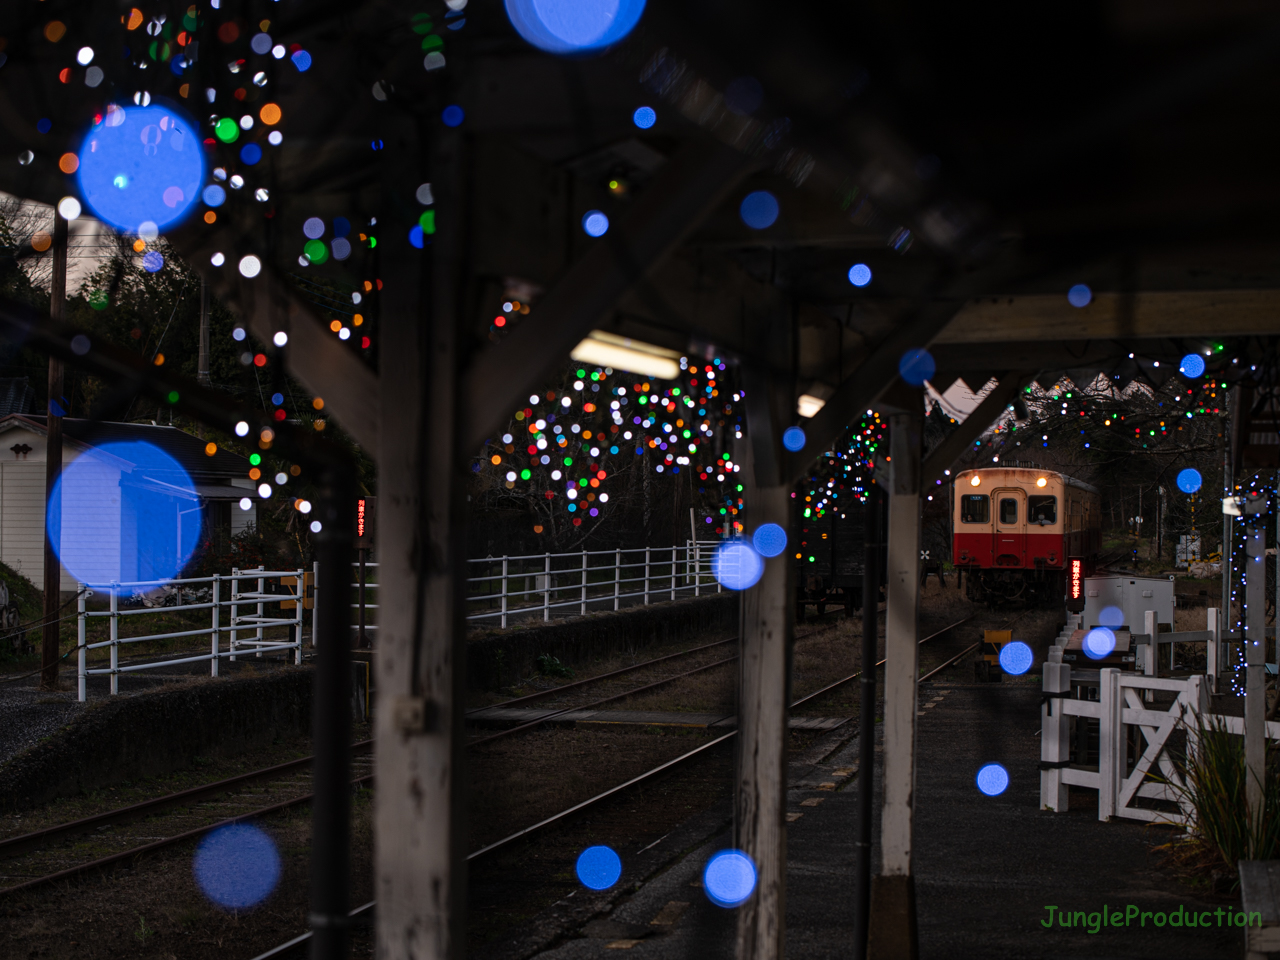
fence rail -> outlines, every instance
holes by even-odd
[[[271,571],[260,568],[252,570],[235,569],[228,575],[160,581],[79,584],[77,615],[78,669],[78,700],[85,701],[88,676],[109,675],[111,695],[119,692],[119,674],[195,662],[209,661],[211,676],[219,676],[219,662],[225,658],[233,661],[245,653],[261,654],[281,650],[294,650],[294,663],[301,663],[305,570]],[[156,659],[121,665],[119,657],[122,645],[180,638],[191,636],[208,636],[210,652],[171,659]],[[208,611],[209,626],[121,636],[121,623],[128,618],[175,614],[193,611]],[[158,590],[166,591],[165,604],[154,606],[122,607],[120,598],[154,594]],[[108,610],[88,610],[87,601],[95,587],[109,592]],[[89,622],[100,619],[108,620],[108,639],[89,642]],[[295,614],[289,617],[268,614],[266,605],[283,601],[295,601]],[[88,651],[109,648],[109,667],[89,667]],[[267,581],[294,577],[295,589],[287,592],[268,592]],[[286,637],[267,638],[266,630],[278,627],[289,628]],[[224,634],[228,641],[226,650],[221,647]],[[228,614],[227,623],[221,622],[224,609]],[[184,594],[195,602],[183,603]],[[177,602],[166,603],[170,596]],[[224,600],[224,585],[228,592]]]

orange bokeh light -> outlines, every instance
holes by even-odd
[[[59,169],[66,174],[74,173],[78,168],[79,164],[79,160],[76,154],[68,152],[62,155],[58,162]]]
[[[280,107],[274,103],[268,103],[261,108],[260,113],[260,118],[264,124],[273,125],[279,122],[282,117],[282,112]]]

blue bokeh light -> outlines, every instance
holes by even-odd
[[[748,900],[754,891],[757,880],[757,871],[749,855],[741,851],[729,849],[717,852],[708,860],[703,873],[703,888],[712,902],[721,907],[735,907]]]
[[[1089,286],[1082,284],[1075,284],[1069,290],[1067,296],[1069,302],[1073,307],[1082,308],[1088,305],[1092,299],[1092,292]]]
[[[240,149],[240,158],[246,165],[256,165],[262,158],[263,153],[261,146],[256,143],[247,143]]]
[[[466,117],[463,108],[454,104],[445,107],[441,115],[442,122],[448,127],[455,128],[461,125]]]
[[[122,232],[132,234],[151,223],[159,233],[183,220],[200,197],[206,168],[197,125],[175,107],[155,104],[144,107],[110,105],[102,120],[90,129],[79,150],[78,186],[87,206],[97,217]]]
[[[344,217],[336,217],[333,221],[333,232],[335,237],[340,238],[344,238],[348,236],[351,231],[351,225],[349,220]]]
[[[632,120],[635,126],[641,129],[649,129],[653,127],[656,122],[656,112],[653,108],[646,106],[641,106],[634,111]]]
[[[1111,654],[1116,645],[1116,639],[1113,631],[1105,626],[1099,626],[1089,631],[1084,638],[1083,645],[1084,651],[1090,659],[1100,660]]]
[[[1010,782],[1008,771],[1000,764],[994,762],[981,767],[976,776],[976,783],[979,790],[987,796],[997,796],[1006,790]]]
[[[198,846],[193,863],[193,871],[197,885],[210,900],[226,909],[244,909],[262,902],[277,886],[281,873],[281,861],[274,841],[259,827],[244,822],[223,827],[209,833]]]
[[[907,350],[899,360],[899,372],[904,381],[914,386],[921,386],[927,381],[932,379],[936,371],[936,364],[931,354],[923,348]]]
[[[1125,622],[1125,615],[1119,606],[1109,605],[1103,608],[1098,616],[1098,623],[1102,626],[1114,629],[1122,627]]]
[[[408,239],[412,246],[418,249],[423,249],[425,245],[425,237],[423,229],[419,224],[414,224],[408,232]]]
[[[783,434],[782,439],[783,446],[790,452],[797,452],[802,449],[807,441],[806,433],[800,426],[791,426],[786,429]]]
[[[181,571],[197,547],[204,514],[190,475],[175,459],[155,445],[141,441],[113,441],[94,446],[67,464],[56,484],[47,509],[47,526],[63,565],[76,579],[107,591],[112,581],[146,581],[172,579]]]
[[[645,0],[504,0],[505,9],[514,28],[529,43],[545,51],[555,54],[583,53],[603,49],[623,39],[634,28],[645,8]]]
[[[291,60],[299,72],[305,72],[312,66],[312,57],[306,50],[299,50],[291,55]]]
[[[333,240],[331,244],[332,253],[335,259],[341,261],[347,259],[351,253],[351,246],[349,241],[344,238],[340,237]]]
[[[774,523],[766,523],[757,528],[752,537],[752,542],[757,552],[764,557],[776,557],[786,549],[787,537],[785,530],[779,525]]]
[[[1022,675],[1030,669],[1034,659],[1032,649],[1023,641],[1013,641],[1002,646],[999,656],[1000,666],[1005,673],[1012,675]]]
[[[1205,361],[1198,353],[1189,353],[1183,357],[1180,363],[1179,372],[1185,376],[1191,378],[1198,378],[1204,374],[1206,367]]]
[[[588,888],[594,890],[603,890],[612,887],[620,878],[622,867],[621,861],[616,852],[607,846],[599,845],[589,847],[580,854],[576,863],[576,873],[580,881]]]
[[[758,582],[764,572],[764,561],[751,545],[740,541],[733,541],[721,545],[714,554],[711,561],[712,574],[721,585],[728,589],[739,591],[748,589]]]
[[[202,194],[202,198],[208,207],[218,207],[225,203],[226,197],[226,190],[221,186],[216,184],[212,184],[205,187]]]
[[[1176,484],[1181,491],[1188,494],[1192,494],[1198,491],[1202,485],[1202,477],[1199,471],[1193,468],[1186,468],[1179,473],[1176,480]]]
[[[778,218],[780,209],[779,204],[775,196],[768,191],[761,190],[749,193],[742,201],[740,205],[740,217],[747,226],[753,229],[762,230],[772,226]]]
[[[863,287],[869,284],[872,278],[872,272],[869,266],[864,263],[858,263],[849,268],[848,275],[849,282],[856,287]]]
[[[153,249],[145,253],[142,259],[142,266],[145,271],[151,273],[155,273],[163,269],[165,262],[163,255]]]
[[[593,238],[602,236],[609,230],[609,221],[607,215],[598,210],[591,210],[584,214],[581,221],[584,232]]]

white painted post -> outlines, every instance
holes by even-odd
[[[1144,674],[1148,676],[1158,676],[1158,652],[1156,631],[1157,627],[1155,611],[1144,611],[1144,625],[1143,629],[1149,639],[1149,645],[1143,659]]]
[[[587,611],[588,555],[585,549],[582,552],[581,589],[581,615],[585,615]]]
[[[255,647],[257,659],[261,659],[263,655],[262,650],[261,643],[264,639],[264,628],[261,623],[261,619],[265,616],[265,602],[261,599],[258,600],[256,611],[259,622],[256,629],[255,638],[259,644]],[[265,591],[265,578],[259,578],[257,582],[257,592],[260,599]],[[265,570],[265,566],[260,566],[259,570]]]
[[[918,948],[913,870],[916,767],[916,734],[920,575],[920,466],[922,454],[922,399],[917,408],[890,416],[891,454],[888,514],[887,595],[885,657],[883,804],[881,822],[882,864],[880,874],[872,879],[869,942],[870,957],[917,956]]]
[[[296,614],[295,624],[296,628],[295,657],[295,665],[300,665],[302,661],[303,629],[305,586],[304,581],[305,569],[298,569],[297,574],[297,591],[298,597],[295,610]]]
[[[211,597],[212,601],[211,614],[211,677],[219,677],[220,631],[220,620],[221,576],[215,574],[212,579]]]
[[[1245,596],[1245,614],[1243,651],[1246,668],[1246,683],[1244,709],[1244,745],[1246,776],[1246,799],[1250,816],[1258,837],[1264,816],[1265,752],[1265,717],[1266,709],[1265,676],[1265,578],[1265,535],[1261,523],[1250,523],[1245,526],[1246,555],[1244,560]],[[1249,852],[1250,858],[1257,858],[1259,854],[1251,845]]]
[[[1099,800],[1098,819],[1105,822],[1115,815],[1119,780],[1123,774],[1121,759],[1122,726],[1120,722],[1121,694],[1118,669],[1106,667],[1100,671]]]
[[[549,621],[550,615],[551,575],[551,556],[549,552],[544,555],[544,583],[543,596],[544,622]]]
[[[232,589],[230,615],[229,659],[232,663],[237,661],[238,627],[238,602],[240,591],[240,569],[233,567],[231,582]],[[313,619],[313,646],[315,632]]]
[[[110,666],[111,670],[110,681],[110,695],[118,695],[118,654],[119,632],[118,628],[119,620],[119,610],[118,603],[119,583],[113,581],[111,585],[110,608]]]
[[[1064,813],[1068,809],[1069,788],[1063,781],[1061,765],[1069,759],[1070,739],[1069,719],[1063,708],[1063,699],[1070,694],[1070,664],[1046,662],[1043,666],[1043,693],[1048,697],[1042,706],[1041,758],[1049,768],[1041,770],[1041,787],[1040,800],[1041,808]]]
[[[508,584],[509,558],[505,554],[502,559],[501,620],[501,627],[506,628],[508,624]]]
[[[1207,608],[1207,623],[1206,628],[1212,635],[1207,645],[1207,671],[1209,679],[1209,693],[1219,693],[1219,678],[1222,664],[1221,655],[1221,644],[1219,634],[1219,620],[1217,608]]]
[[[678,548],[674,543],[671,549],[670,580],[670,598],[673,602],[676,598],[677,562],[677,552]]]
[[[78,662],[78,701],[82,702],[86,700],[87,670],[86,655],[86,628],[87,624],[86,609],[87,584],[77,583],[78,597],[77,610]]]
[[[650,589],[651,567],[651,548],[647,545],[645,549],[644,574],[644,605],[650,605]]]
[[[692,541],[693,558],[694,580],[694,593],[695,597],[700,596],[700,548],[696,541]]]
[[[621,580],[622,562],[622,552],[620,548],[616,550],[615,559],[615,568],[614,601],[613,608],[615,612],[619,610],[619,604]]]

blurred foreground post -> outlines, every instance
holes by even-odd
[[[856,848],[853,959],[860,960],[866,957],[871,901],[872,829],[877,671],[878,612],[881,536],[881,500],[879,486],[872,484],[867,487],[864,520],[864,564],[862,604],[863,619],[860,663],[859,760],[856,812]]]
[[[40,687],[47,690],[56,689],[58,683],[59,625],[61,570],[58,552],[60,545],[60,510],[56,529],[51,529],[52,499],[60,477],[62,465],[62,417],[67,413],[63,405],[64,375],[62,360],[49,356],[46,425],[46,480],[43,572],[44,618],[42,633],[42,666]],[[55,211],[52,247],[53,260],[50,305],[50,321],[55,330],[63,323],[66,287],[68,232],[68,221]]]

